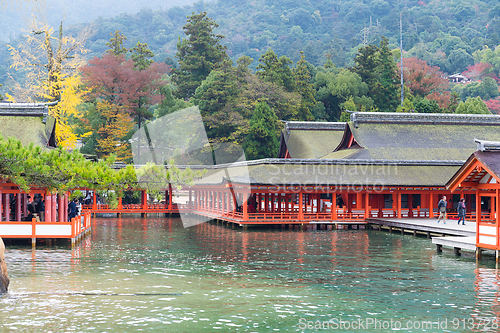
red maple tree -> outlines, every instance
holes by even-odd
[[[491,73],[490,69],[492,68],[492,65],[487,63],[476,63],[476,64],[469,66],[468,66],[467,70],[462,73],[465,76],[472,80],[477,80],[485,76],[490,76],[489,74]]]
[[[437,95],[442,95],[447,91],[448,85],[448,81],[443,72],[441,72],[437,66],[430,66],[425,61],[412,57],[403,59],[403,72],[404,82],[414,96],[418,96],[425,97],[432,94],[432,99],[437,99]],[[401,63],[399,63],[397,67],[401,68]]]
[[[89,61],[87,65],[81,68],[83,82],[89,90],[88,93],[88,98],[102,100],[115,105],[126,111],[133,117],[138,104],[139,99],[146,99],[149,104],[159,103],[161,96],[158,89],[166,82],[161,81],[162,75],[168,73],[169,69],[168,65],[161,63],[154,63],[148,68],[144,70],[134,70],[134,62],[130,59],[127,60],[123,54],[117,55],[110,53],[106,53],[100,58],[97,57]]]
[[[500,97],[497,97],[497,98],[486,101],[485,102],[489,111],[494,114],[500,114]]]

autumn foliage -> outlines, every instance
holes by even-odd
[[[132,108],[137,107],[137,102],[139,98],[147,98],[150,103],[157,103],[160,99],[159,89],[162,82],[160,81],[162,74],[168,73],[168,66],[163,63],[153,63],[148,69],[140,71],[134,69],[134,63],[132,59],[127,60],[123,54],[117,56],[111,53],[106,53],[100,58],[95,58],[89,61],[87,65],[81,68],[83,78],[82,80],[89,90],[88,99],[101,99],[117,105],[130,114],[134,113]]]
[[[425,61],[415,58],[404,59],[403,70],[404,81],[406,86],[408,87],[414,96],[426,97],[427,96],[435,93],[440,94],[447,90],[448,86],[448,81],[443,72],[440,71],[439,67],[435,66],[429,66]],[[397,65],[401,68],[401,62]]]

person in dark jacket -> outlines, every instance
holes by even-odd
[[[76,202],[77,204],[77,199],[72,200],[68,206],[68,210],[69,220],[71,221],[72,218],[76,217],[77,213]]]
[[[462,225],[465,225],[466,208],[465,203],[465,199],[463,198],[459,201],[458,205],[458,209],[457,207],[458,212],[457,216],[459,217],[458,223],[459,225],[461,220],[462,221]]]
[[[437,223],[439,223],[439,221],[443,220],[443,224],[446,224],[446,211],[447,205],[446,196],[443,196],[441,200],[439,202],[437,208],[438,208],[439,216]]]

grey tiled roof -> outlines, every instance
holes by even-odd
[[[348,186],[421,187],[442,187],[447,181],[460,167],[463,161],[399,161],[361,160],[285,159],[265,159],[263,160],[241,162],[228,165],[202,166],[188,166],[193,169],[206,169],[206,174],[199,180],[194,183],[198,185],[219,185],[229,179],[233,182],[252,185],[317,186],[339,186],[344,187]]]
[[[473,124],[484,125],[500,125],[500,115],[474,114],[440,114],[418,113],[407,113],[373,112],[353,112],[350,116],[355,127],[362,123],[390,123],[433,124],[438,124],[469,125]]]

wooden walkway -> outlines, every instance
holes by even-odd
[[[366,221],[373,227],[378,227],[382,229],[387,229],[391,232],[398,231],[402,233],[411,233],[426,234],[429,239],[432,235],[437,236],[476,236],[476,223],[471,221],[466,221],[466,225],[458,225],[456,220],[447,220],[445,225],[441,222],[437,223],[437,219],[425,218],[370,218]]]
[[[406,218],[404,219],[390,218],[381,219],[377,218],[367,219],[372,228],[387,229],[391,232],[398,231],[402,233],[424,234],[429,238],[432,238],[432,243],[436,244],[436,248],[438,253],[442,252],[442,246],[446,247],[453,248],[455,254],[460,255],[462,250],[466,250],[478,253],[476,246],[476,223],[471,221],[466,221],[466,225],[458,225],[457,220],[452,220],[448,219],[444,225],[442,222],[437,223],[436,219],[423,218],[416,219]]]

